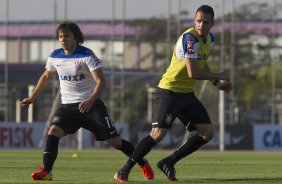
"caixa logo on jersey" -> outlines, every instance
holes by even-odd
[[[86,78],[84,74],[79,74],[81,75],[61,75],[59,76],[60,80],[67,81],[81,81],[85,79]]]

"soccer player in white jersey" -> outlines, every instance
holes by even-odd
[[[99,99],[105,86],[105,81],[102,70],[103,64],[90,49],[83,46],[84,38],[83,34],[77,24],[70,22],[63,22],[56,30],[56,36],[62,48],[54,50],[49,57],[46,64],[46,69],[39,79],[35,88],[31,95],[20,102],[22,106],[28,106],[35,101],[36,98],[54,76],[56,71],[60,80],[61,100],[61,105],[56,111],[50,123],[45,149],[43,153],[43,160],[44,168],[38,167],[39,171],[32,173],[33,180],[53,180],[51,172],[58,153],[58,146],[60,138],[68,134],[72,134],[82,127],[92,132],[98,141],[106,141],[112,146],[130,157],[134,150],[133,145],[128,141],[121,139],[117,131],[104,103]],[[154,179],[154,174],[147,160],[142,158],[138,162],[145,179],[150,180]]]

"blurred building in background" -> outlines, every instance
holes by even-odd
[[[147,112],[151,102],[148,97],[152,94],[150,89],[156,86],[162,74],[168,65],[170,60],[171,50],[179,34],[187,28],[193,25],[193,20],[186,17],[189,13],[194,15],[194,11],[180,6],[190,1],[181,0],[175,1],[167,0],[167,15],[159,17],[132,19],[126,19],[126,9],[127,1],[112,1],[112,6],[108,10],[112,17],[108,20],[74,20],[81,28],[86,39],[84,45],[91,48],[104,63],[108,86],[103,97],[108,106],[115,121],[131,123],[148,122],[150,118]],[[239,0],[233,0],[230,11],[225,12],[226,1],[219,1],[215,8],[217,19],[212,31],[216,37],[216,45],[209,61],[212,70],[230,70],[235,88],[233,92],[224,96],[224,117],[226,124],[261,124],[268,123],[277,124],[282,123],[282,86],[281,69],[282,50],[281,46],[282,34],[282,24],[277,9],[282,6],[277,2],[265,3],[255,2],[242,4]],[[35,85],[40,75],[44,71],[45,63],[51,51],[59,46],[55,36],[55,29],[63,20],[69,20],[65,7],[56,6],[58,2],[54,0],[54,20],[46,21],[10,21],[8,14],[6,20],[0,23],[0,81],[1,85],[0,92],[0,121],[28,121],[28,110],[19,108],[18,101],[28,95],[28,85]],[[49,89],[45,90],[34,104],[32,115],[34,121],[45,121],[48,117],[58,90],[58,82],[55,78]],[[210,113],[212,119],[215,123],[219,122],[219,112],[218,108],[219,98],[218,91],[208,83],[197,83],[197,91]],[[65,12],[64,18],[58,20],[55,12]],[[115,18],[115,12],[119,7],[123,13],[119,18]],[[178,6],[177,12],[171,11],[174,6]]]

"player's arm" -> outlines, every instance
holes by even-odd
[[[210,79],[210,81],[214,86],[218,87],[220,84],[220,80],[218,79]],[[211,72],[209,67],[207,63],[204,68],[205,71],[207,72]]]
[[[91,72],[94,79],[96,83],[96,85],[94,89],[92,94],[89,99],[90,100],[93,102],[95,102],[101,95],[106,86],[106,83],[102,69],[103,68],[99,68],[99,69],[94,70]]]
[[[189,78],[199,80],[216,80],[214,79],[223,80],[229,80],[229,76],[228,73],[224,72],[220,72],[216,73],[210,71],[207,64],[205,64],[204,68],[199,69],[198,63],[199,51],[201,44],[197,37],[191,33],[186,33],[181,36],[176,45],[175,51],[176,55],[180,60],[184,61],[187,69],[187,71]]]
[[[54,73],[53,71],[45,70],[45,71],[41,76],[38,81],[37,84],[32,93],[31,96],[28,97],[24,99],[20,102],[21,106],[28,106],[32,103],[34,102],[37,97],[46,86],[49,81],[53,78]]]
[[[93,91],[93,92],[89,98],[85,101],[80,103],[79,108],[81,113],[89,111],[92,105],[101,95],[106,86],[106,82],[102,71],[102,68],[98,68],[98,69],[91,71],[93,77],[96,83],[96,85]]]
[[[185,58],[184,61],[185,62],[188,74],[188,75],[191,79],[202,80],[217,80],[215,79],[222,80],[230,80],[229,74],[225,72],[211,72],[207,64],[205,64],[204,69],[199,69],[198,65],[198,61],[197,59],[193,59]]]
[[[224,90],[222,91],[228,92],[232,90],[233,88],[233,86],[231,82],[229,81],[222,81],[218,79],[212,79],[209,81],[211,81],[213,85],[217,87],[220,90]],[[205,71],[210,72],[209,66],[206,63],[204,70],[207,70]]]

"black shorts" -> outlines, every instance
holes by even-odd
[[[163,89],[158,88],[157,92],[156,92],[154,97],[153,120],[153,124],[152,122],[153,127],[165,128],[167,129],[171,128],[172,124],[177,116],[189,131],[195,130],[192,125],[196,123],[207,124],[211,124],[210,118],[205,108],[200,101],[196,97],[193,92],[189,93],[179,93],[173,92],[169,90]]]
[[[51,121],[51,125],[56,125],[60,127],[66,134],[72,134],[76,132],[81,127],[86,129],[93,133],[98,141],[101,141],[115,137],[119,135],[112,120],[107,111],[106,107],[102,101],[98,99],[93,104],[91,108],[88,112],[82,113],[79,110],[79,103],[69,104],[62,104],[56,111]]]

